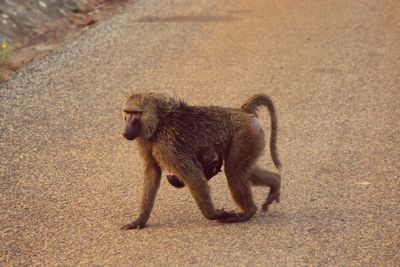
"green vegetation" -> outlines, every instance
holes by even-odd
[[[0,46],[0,80],[1,82],[4,78],[3,74],[1,73],[1,69],[5,64],[7,61],[11,56],[12,49],[11,48],[9,44],[5,41],[3,41]]]
[[[11,55],[11,48],[9,44],[5,41],[1,44],[0,49],[0,65],[4,64],[10,57]]]

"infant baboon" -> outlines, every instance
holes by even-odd
[[[123,135],[128,140],[136,140],[137,145],[145,166],[142,199],[140,204],[139,215],[132,223],[125,225],[123,229],[143,228],[149,218],[160,182],[162,170],[173,174],[188,187],[202,213],[207,219],[230,223],[247,221],[254,215],[257,209],[253,199],[250,185],[270,186],[270,191],[263,206],[264,211],[274,201],[279,202],[281,178],[278,174],[270,172],[257,166],[256,162],[265,147],[264,133],[257,118],[256,110],[260,106],[266,106],[271,116],[270,150],[274,164],[279,170],[280,166],[276,147],[277,129],[277,121],[274,107],[269,97],[265,95],[255,95],[245,102],[240,109],[226,108],[215,106],[190,106],[181,101],[161,94],[147,93],[130,95],[123,105],[123,117],[125,124]],[[229,212],[215,208],[211,199],[207,182],[207,177],[212,177],[220,167],[222,158],[224,165],[224,169],[232,196],[242,212]],[[209,160],[201,158],[210,151],[212,159],[217,154],[218,160]]]
[[[209,180],[221,171],[222,163],[223,165],[222,155],[218,154],[213,148],[206,148],[208,147],[200,149],[196,154],[196,156],[193,160],[197,166],[201,169],[207,180]],[[181,188],[185,186],[184,182],[180,179],[174,174],[167,174],[167,178],[170,184],[177,188]]]

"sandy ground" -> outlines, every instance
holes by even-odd
[[[18,72],[15,77],[0,87],[1,156],[0,161],[1,187],[0,266],[36,265],[89,266],[98,265],[147,266],[397,266],[400,261],[400,187],[399,109],[400,60],[399,45],[400,7],[397,0],[327,1],[227,1],[138,1],[119,15],[92,28],[79,38],[54,54]],[[137,213],[142,173],[134,145],[121,139],[120,103],[128,92],[164,92],[186,99],[189,104],[209,104],[238,107],[248,97],[255,93],[267,93],[274,99],[279,115],[279,150],[283,166],[283,183],[281,203],[273,205],[267,213],[259,213],[248,223],[225,225],[203,219],[187,189],[177,190],[163,180],[148,227],[138,231],[121,231],[120,226],[132,220]],[[216,207],[234,208],[224,177],[221,173],[209,183]],[[254,197],[259,206],[268,193],[261,188],[254,188]],[[267,150],[260,164],[274,170]],[[268,132],[267,111],[260,119]]]

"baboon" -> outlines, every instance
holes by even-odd
[[[214,148],[206,147],[199,150],[196,154],[194,161],[199,168],[200,168],[208,181],[214,176],[220,172],[221,172],[221,167],[223,163],[222,155],[217,153]],[[169,183],[175,187],[180,188],[184,187],[185,183],[174,174],[168,174],[167,177]]]
[[[257,109],[261,106],[266,106],[271,116],[270,148],[272,159],[275,165],[279,169],[281,165],[278,156],[276,144],[277,138],[277,124],[276,113],[272,102],[268,96],[261,94],[255,95],[246,101],[239,109],[214,106],[191,106],[182,101],[162,94],[150,93],[138,93],[128,97],[123,105],[123,117],[125,124],[123,135],[127,140],[136,140],[139,153],[144,163],[144,175],[142,196],[138,216],[134,221],[122,227],[122,229],[139,229],[145,226],[150,215],[159,186],[162,170],[173,174],[180,178],[189,189],[202,214],[208,219],[228,223],[233,223],[247,221],[254,215],[257,209],[253,199],[250,185],[270,186],[270,190],[262,210],[266,210],[273,201],[279,202],[281,178],[279,174],[270,172],[256,165],[256,160],[260,157],[265,146],[264,132],[261,127],[257,117]],[[196,162],[199,151],[205,148],[218,148],[218,154],[222,156],[224,166],[224,170],[233,199],[239,207],[241,212],[227,211],[215,208],[211,199],[206,177],[204,171]]]

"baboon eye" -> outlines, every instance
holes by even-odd
[[[139,111],[132,111],[131,113],[134,115],[139,115],[143,112]]]

